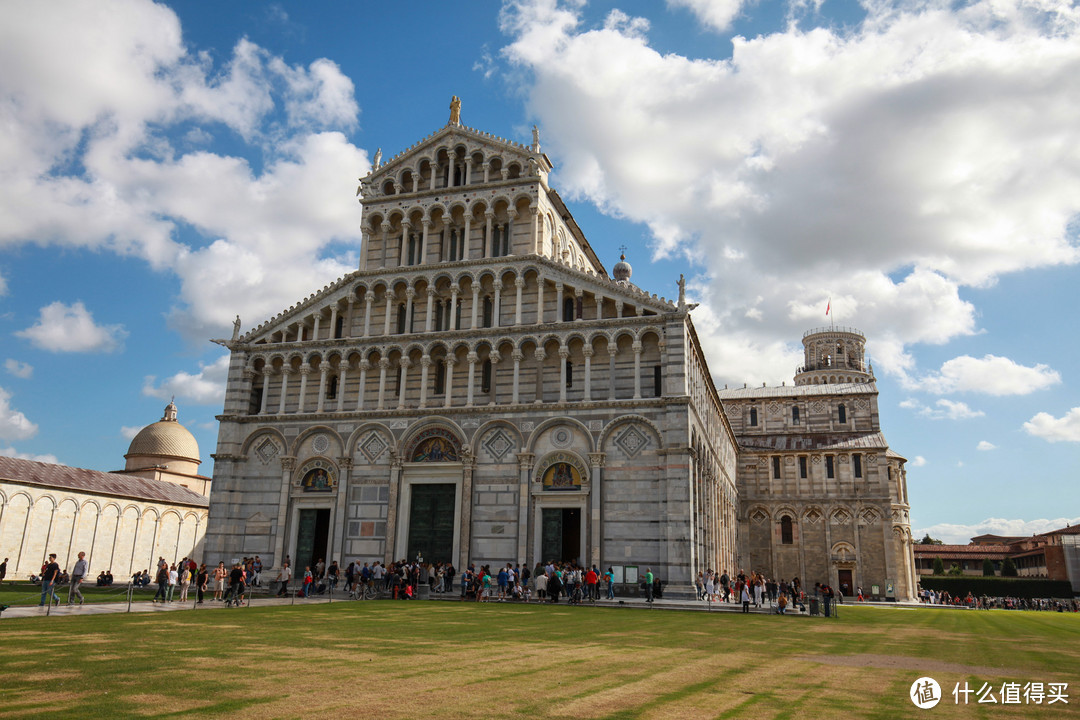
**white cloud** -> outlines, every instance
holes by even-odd
[[[666,0],[669,7],[686,7],[702,22],[713,30],[722,31],[728,29],[741,10],[742,4],[740,0]]]
[[[915,411],[920,415],[935,420],[961,420],[984,416],[984,412],[970,408],[965,402],[953,401],[946,399],[940,399],[932,406],[927,406],[915,399],[910,398],[898,404],[902,408]]]
[[[1021,365],[1008,358],[988,354],[979,359],[964,355],[945,362],[939,372],[930,374],[918,380],[910,379],[905,385],[939,394],[958,392],[979,392],[997,396],[1010,395],[1024,395],[1061,383],[1060,374],[1042,363],[1031,367]]]
[[[1023,425],[1024,430],[1030,434],[1044,439],[1050,442],[1064,441],[1069,442],[1080,442],[1080,407],[1072,409],[1061,418],[1056,418],[1045,412],[1040,412]]]
[[[29,379],[33,373],[33,366],[10,358],[5,361],[4,366],[8,373],[16,377],[23,379]]]
[[[220,405],[224,402],[226,382],[230,359],[230,355],[224,355],[208,365],[200,362],[199,372],[193,374],[184,372],[177,373],[157,384],[155,376],[147,376],[142,391],[144,395],[164,399],[168,399],[174,396],[188,402],[201,405]]]
[[[902,376],[915,370],[910,345],[941,342],[977,332],[975,306],[959,296],[963,286],[987,286],[1003,273],[1080,261],[1067,228],[1080,210],[1080,143],[1060,144],[1080,127],[1080,15],[1068,6],[1025,0],[977,0],[957,6],[938,3],[868,3],[866,21],[850,28],[802,27],[794,22],[782,31],[732,39],[732,57],[694,59],[655,50],[639,26],[623,22],[586,27],[579,4],[521,0],[505,4],[501,26],[510,39],[502,54],[526,79],[529,108],[543,130],[548,153],[560,160],[557,180],[566,193],[650,228],[655,253],[704,262],[697,299],[715,309],[715,343],[762,354],[741,361],[752,366],[820,317],[830,294],[838,322],[856,324],[870,335],[877,370]],[[1024,388],[1040,387],[1053,371],[1035,366],[1034,377],[1018,378]],[[724,6],[694,2],[700,13]]]
[[[36,454],[19,452],[13,447],[0,447],[0,456],[2,456],[45,463],[55,464],[59,464],[57,457],[50,454]]]
[[[191,54],[184,45],[179,20],[170,8],[144,0],[104,0],[91,4],[61,0],[24,4],[8,13],[0,30],[0,123],[0,166],[13,170],[0,178],[0,248],[26,243],[105,249],[142,258],[160,270],[176,272],[182,287],[170,321],[194,340],[226,331],[237,311],[253,321],[278,312],[301,294],[356,266],[348,253],[329,255],[331,243],[359,240],[359,208],[354,198],[355,178],[370,169],[366,153],[350,144],[342,132],[357,128],[359,111],[352,83],[331,60],[319,59],[304,67],[292,65],[246,39],[239,40],[225,66],[217,66],[209,53]],[[238,136],[261,161],[257,169],[245,158],[214,152],[215,140],[236,141]],[[259,261],[239,268],[215,264],[224,247],[230,258],[258,256]],[[179,242],[178,227],[195,228]]]
[[[22,440],[31,438],[38,432],[38,426],[30,421],[23,413],[12,408],[10,404],[11,394],[0,386],[0,439],[9,440]]]
[[[927,464],[927,460],[922,456],[917,456],[907,464],[911,467],[922,467]]]
[[[913,537],[921,538],[928,533],[934,538],[939,539],[948,544],[968,544],[970,538],[985,534],[1021,537],[1052,531],[1080,523],[1080,517],[1070,518],[1042,519],[1030,520],[995,518],[988,518],[978,523],[969,525],[959,524],[940,524],[913,530]]]
[[[985,440],[981,440],[977,445],[976,449],[980,451],[990,451],[996,449],[997,446]]]
[[[8,287],[6,279],[2,273],[0,273],[0,297],[7,295],[8,291]]]
[[[39,319],[33,326],[21,331],[17,331],[15,335],[28,339],[36,347],[53,352],[111,352],[121,349],[123,341],[128,334],[122,325],[98,325],[80,300],[69,306],[57,301],[40,309]]]
[[[131,441],[145,426],[122,426],[120,430],[120,435],[125,439]]]

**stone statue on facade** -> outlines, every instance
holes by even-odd
[[[540,152],[540,137],[538,127],[534,124],[532,131],[532,136],[533,140],[532,145],[532,150],[535,154]]]
[[[232,340],[234,341],[238,339],[239,337],[241,325],[241,319],[238,314],[233,324],[233,329]]]
[[[376,170],[381,166],[382,154],[382,149],[378,148],[374,156],[373,165]]]
[[[460,119],[461,101],[457,95],[453,96],[450,105],[451,112],[448,124],[451,125],[461,125]]]

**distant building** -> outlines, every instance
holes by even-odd
[[[178,422],[176,405],[170,402],[161,420],[140,430],[130,444],[124,470],[104,472],[0,456],[0,558],[8,558],[8,577],[24,579],[39,572],[49,553],[55,553],[62,569],[71,569],[80,550],[86,552],[92,580],[100,571],[111,571],[119,582],[138,570],[151,569],[160,556],[172,563],[186,556],[200,560],[206,525],[211,478],[196,474],[200,462],[198,445],[191,433]]]
[[[984,560],[989,559],[994,563],[995,575],[1000,576],[1002,564],[1006,558],[1011,558],[1016,566],[1018,576],[1050,579],[1071,582],[1074,592],[1080,593],[1080,526],[1069,526],[1060,529],[1026,537],[986,535],[975,536],[968,545],[918,544],[913,547],[917,570],[920,575],[932,575],[935,558],[940,558],[947,573],[954,564],[967,576],[983,575]]]

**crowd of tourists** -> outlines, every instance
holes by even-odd
[[[1080,612],[1080,601],[1075,599],[1001,597],[993,597],[985,595],[976,596],[969,592],[963,595],[923,588],[919,593],[919,599],[923,604],[940,605],[978,609],[995,609],[1070,612]]]

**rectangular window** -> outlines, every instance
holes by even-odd
[[[826,472],[827,478],[831,479],[835,477],[834,460],[834,456],[830,455],[825,456],[826,468]]]
[[[853,470],[855,478],[862,478],[862,455],[859,453],[857,453],[852,455]]]
[[[662,366],[657,364],[654,368],[653,386],[654,384],[654,397],[661,397],[663,393],[662,390]]]
[[[436,368],[434,383],[434,394],[445,394],[446,364],[442,359],[436,362],[435,368]]]
[[[772,459],[773,471],[773,476],[775,480],[781,478],[781,458],[778,456],[774,456]]]
[[[807,459],[804,455],[799,458],[799,476],[803,479],[807,478]]]

